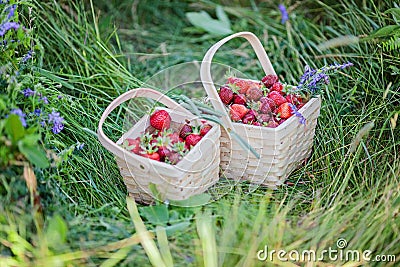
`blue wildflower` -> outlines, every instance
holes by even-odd
[[[21,123],[24,126],[22,127],[26,127],[27,126],[26,119],[25,120],[26,115],[22,110],[18,108],[19,109],[12,109],[10,112],[10,114],[14,114],[19,116]]]
[[[49,102],[47,98],[48,97],[43,97],[40,99],[44,104],[48,104]]]
[[[289,18],[288,13],[285,6],[283,4],[279,4],[279,9],[281,13],[281,24],[285,24],[285,23]]]
[[[40,116],[41,112],[42,113],[41,109],[35,109],[33,113],[35,114],[33,115]]]
[[[32,50],[29,50],[27,54],[22,58],[21,62],[23,63],[27,62],[31,57],[32,59]]]
[[[10,20],[13,16],[14,18],[15,11],[17,6],[15,4],[10,7],[9,8],[9,13],[7,17],[7,20]]]
[[[353,63],[349,62],[342,64],[335,63],[331,65],[322,67],[323,68],[318,69],[314,69],[310,68],[307,64],[305,67],[304,73],[301,77],[297,86],[297,89],[303,89],[304,87],[308,89],[311,93],[316,93],[320,88],[322,83],[329,84],[329,78],[328,73],[334,71],[352,66],[353,66]]]
[[[62,99],[64,97],[62,95],[58,95],[57,97],[58,99]]]
[[[48,122],[53,124],[52,130],[54,134],[58,134],[62,129],[63,131],[64,125],[62,122],[64,121],[64,118],[61,117],[59,112],[55,112],[54,109],[52,112],[48,114]]]
[[[292,111],[290,112],[293,114],[298,117],[299,117],[299,122],[304,125],[305,125],[306,121],[305,117],[299,112],[296,106],[290,103],[289,104],[289,105]]]
[[[22,92],[25,97],[29,97],[35,95],[35,91],[31,90],[33,89],[27,88],[23,90],[22,91]]]
[[[58,124],[54,124],[52,128],[52,132],[55,134],[57,134],[61,132],[63,130],[64,126],[62,123],[56,123]]]
[[[12,29],[16,30],[19,29],[20,25],[18,23],[14,22],[6,22],[0,25],[0,36],[4,36],[6,33],[8,31]]]

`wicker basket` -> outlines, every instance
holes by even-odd
[[[142,97],[149,98],[161,103],[169,108],[157,108],[167,110],[172,117],[171,127],[177,127],[178,124],[188,119],[195,125],[202,123],[195,116],[172,100],[158,91],[146,88],[139,88],[127,92],[121,95],[110,104],[104,112],[101,117],[98,128],[98,138],[102,145],[109,151],[114,154],[122,176],[127,187],[130,196],[139,202],[147,204],[153,203],[154,196],[149,188],[150,184],[154,184],[162,199],[160,200],[183,200],[205,191],[219,180],[220,144],[219,139],[221,134],[219,125],[209,122],[213,126],[197,145],[175,165],[173,165],[145,158],[128,151],[119,145],[127,138],[135,138],[143,134],[144,130],[150,125],[149,120],[149,114],[143,117],[128,131],[116,142],[109,139],[104,133],[102,128],[105,120],[112,111],[121,104],[133,98]]]
[[[306,118],[306,125],[300,124],[296,116],[292,116],[282,124],[276,128],[271,128],[235,123],[231,121],[226,111],[225,105],[221,102],[211,76],[211,64],[214,55],[221,46],[230,40],[237,37],[245,38],[251,44],[266,75],[275,73],[270,61],[260,41],[253,33],[247,32],[240,32],[227,37],[214,44],[207,52],[202,62],[201,69],[201,78],[209,99],[215,109],[223,113],[223,120],[225,128],[221,134],[221,166],[224,176],[231,179],[241,179],[250,181],[251,183],[260,184],[273,188],[283,183],[284,181],[293,170],[300,166],[303,161],[310,156],[313,143],[313,139],[321,104],[320,98],[313,98],[302,107],[299,111]],[[232,128],[236,133],[249,142],[249,143],[260,155],[259,159],[254,156],[251,152],[244,150],[237,142],[233,141],[229,133]]]

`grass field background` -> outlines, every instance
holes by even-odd
[[[30,25],[36,46],[31,68],[24,77],[41,84],[43,93],[53,97],[51,103],[65,119],[65,129],[57,135],[44,133],[41,145],[59,157],[59,162],[48,168],[34,168],[41,203],[40,211],[27,190],[22,167],[10,161],[1,165],[0,204],[0,266],[150,266],[210,266],[331,266],[397,266],[400,259],[400,132],[397,117],[400,112],[400,67],[399,46],[390,48],[386,42],[400,38],[400,33],[395,26],[377,34],[377,30],[389,25],[400,26],[400,8],[390,1],[285,1],[290,19],[282,25],[277,1],[187,1],[23,1],[27,6],[19,19]],[[280,187],[274,191],[261,187],[248,194],[247,184],[239,184],[219,200],[201,207],[185,208],[162,204],[150,208],[132,203],[126,200],[127,192],[112,154],[102,147],[95,134],[100,116],[110,102],[128,89],[138,87],[159,71],[177,64],[201,60],[208,48],[222,38],[195,27],[187,19],[186,12],[207,11],[213,18],[218,4],[222,6],[230,21],[232,32],[250,31],[259,36],[280,78],[287,83],[296,84],[306,65],[317,68],[336,62],[353,62],[354,66],[338,73],[322,91],[322,105],[311,158],[288,178],[290,185]],[[396,255],[395,262],[320,261],[315,263],[270,261],[264,262],[257,260],[257,252],[267,246],[272,249],[299,250],[337,248],[337,241],[340,237],[347,241],[347,249],[362,251],[371,250],[373,255]],[[214,61],[234,67],[252,78],[261,79],[263,74],[250,46],[239,40],[233,40],[218,53]],[[114,112],[106,124],[107,132],[115,140],[121,135],[126,106]],[[3,94],[7,93],[19,101],[15,93],[1,89]],[[7,107],[1,107],[2,119],[7,113]],[[84,143],[83,149],[75,149],[78,143]],[[144,232],[141,244],[137,233]]]

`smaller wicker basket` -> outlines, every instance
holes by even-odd
[[[111,112],[121,104],[133,98],[143,97],[152,99],[166,106],[168,108],[156,108],[167,110],[172,117],[171,127],[177,127],[188,118],[194,125],[201,123],[200,119],[196,118],[193,114],[160,92],[147,88],[137,88],[129,91],[116,98],[106,109],[102,115],[98,127],[98,139],[105,148],[115,155],[115,158],[130,196],[137,201],[145,204],[149,204],[153,202],[155,197],[150,188],[150,184],[154,184],[162,200],[183,200],[205,191],[219,180],[220,146],[219,138],[221,133],[219,125],[208,121],[213,126],[197,145],[175,165],[173,165],[145,158],[128,151],[119,145],[127,138],[135,138],[142,135],[145,129],[149,128],[149,114],[143,117],[128,131],[116,142],[113,141],[106,136],[103,131],[103,124]]]
[[[310,156],[311,152],[317,119],[319,115],[321,102],[319,97],[313,98],[302,107],[299,111],[303,115],[306,120],[306,125],[300,124],[297,117],[293,116],[276,128],[271,128],[235,123],[231,121],[224,105],[221,101],[219,97],[211,75],[211,65],[213,57],[219,48],[224,44],[233,38],[240,37],[244,38],[250,43],[254,50],[266,75],[275,73],[271,63],[260,41],[253,33],[247,32],[239,32],[223,39],[212,46],[207,52],[203,59],[201,66],[201,77],[203,85],[214,108],[223,114],[222,120],[226,128],[222,130],[221,137],[221,167],[224,175],[228,178],[237,180],[241,179],[249,181],[256,184],[261,184],[273,188],[283,183],[293,170],[300,166],[303,161]],[[232,141],[230,132],[232,129],[252,146],[259,153],[260,159],[256,158],[253,154],[245,150],[236,142]]]

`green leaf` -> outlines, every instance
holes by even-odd
[[[29,135],[37,133],[39,130],[40,129],[36,126],[32,126],[26,129],[26,134],[30,134]]]
[[[14,145],[24,136],[25,132],[25,130],[18,115],[14,114],[11,114],[7,119],[7,121],[5,126],[5,130],[8,136],[11,140]]]
[[[203,11],[199,12],[190,12],[186,13],[186,16],[190,23],[196,27],[200,28],[209,33],[215,35],[224,35],[231,34],[232,32],[230,25],[227,25],[226,18],[224,18],[224,14],[222,14],[220,10],[219,13],[219,17],[220,15],[223,20],[217,20],[212,18],[207,12]]]
[[[389,37],[389,36],[394,34],[400,30],[400,26],[398,25],[388,25],[376,30],[377,31],[372,32],[367,38],[374,38],[385,37]]]
[[[163,205],[148,206],[139,208],[141,216],[145,218],[149,222],[155,225],[165,225],[169,220],[169,216],[168,209],[166,205],[162,204]]]
[[[0,99],[0,111],[5,110],[7,106],[5,102],[1,97]]]
[[[385,14],[389,13],[392,14],[393,18],[396,22],[397,23],[399,24],[400,22],[400,8],[391,8],[389,9],[384,12]]]
[[[57,76],[46,70],[38,68],[35,69],[42,75],[46,77],[55,82],[59,83],[63,86],[69,89],[74,89],[74,86],[67,82],[63,79]]]
[[[65,243],[66,242],[67,232],[68,231],[66,222],[62,219],[60,215],[56,215],[49,220],[49,224],[46,230],[45,235],[48,243],[50,247],[55,248],[59,247],[60,245]]]
[[[49,166],[49,162],[46,156],[46,154],[44,150],[37,145],[39,144],[26,144],[25,142],[21,141],[19,142],[18,143],[18,147],[21,153],[33,164],[37,167],[40,168],[46,168]]]
[[[210,201],[211,197],[209,194],[203,193],[204,194],[200,194],[192,196],[185,200],[170,200],[170,204],[172,205],[188,207],[195,206],[199,206],[207,204]]]
[[[37,143],[40,139],[40,135],[38,134],[28,134],[30,135],[26,135],[19,141],[24,143],[24,145],[29,146],[37,145]]]
[[[188,221],[184,221],[184,222],[177,223],[169,226],[166,226],[165,228],[167,235],[171,235],[176,232],[181,232],[189,227],[192,224]]]
[[[157,226],[156,228],[156,232],[158,245],[160,252],[162,258],[165,263],[165,265],[169,267],[173,267],[173,260],[168,242],[167,234],[165,228],[160,226]]]
[[[149,188],[151,192],[155,198],[157,202],[161,202],[163,198],[162,198],[161,194],[158,190],[156,185],[153,183],[149,183]]]
[[[217,18],[221,21],[221,23],[225,25],[225,27],[229,28],[230,29],[231,24],[229,19],[222,7],[219,4],[216,8],[216,14]]]

